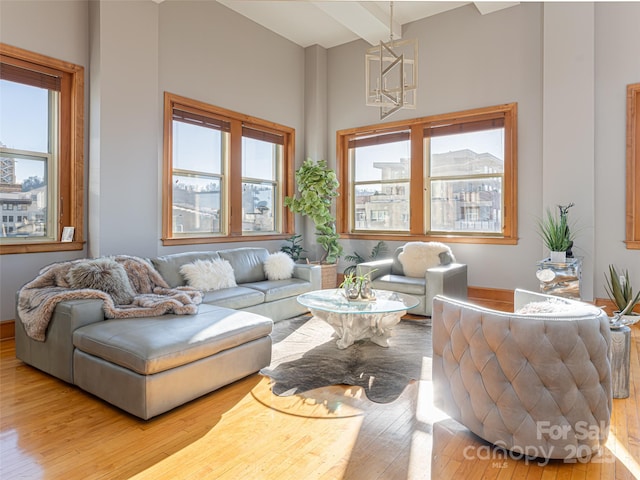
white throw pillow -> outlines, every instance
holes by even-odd
[[[281,280],[288,279],[292,277],[295,264],[289,255],[283,252],[277,252],[269,255],[264,263],[264,270],[266,275],[269,280]]]
[[[191,263],[186,264],[180,267],[180,272],[186,280],[189,286],[204,291],[210,291],[233,287],[237,286],[232,266],[227,260],[221,259],[215,259],[213,260],[197,260]]]
[[[405,276],[418,278],[424,277],[428,269],[436,266],[441,265],[440,254],[444,252],[448,252],[453,262],[455,260],[449,247],[443,243],[437,242],[408,242],[404,247],[402,252],[397,256],[403,267]]]

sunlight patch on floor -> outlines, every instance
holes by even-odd
[[[222,415],[220,421],[195,440],[132,478],[136,480],[192,477],[227,479],[248,478],[257,479],[290,478],[306,478],[307,473],[317,471],[324,464],[331,468],[331,478],[341,478],[349,464],[349,458],[359,436],[364,415],[335,416],[329,415],[325,417],[327,421],[318,422],[318,415],[295,414],[296,409],[303,411],[326,410],[336,410],[336,405],[326,406],[326,401],[286,397],[289,412],[278,409],[264,409],[257,405],[259,401],[252,392],[245,396],[231,409]],[[251,422],[238,422],[238,416],[253,415]],[[318,449],[317,438],[326,439],[324,447]],[[358,394],[347,390],[344,395]],[[325,392],[326,397],[330,397],[332,392]]]
[[[614,434],[610,434],[607,441],[606,446],[610,451],[625,467],[636,479],[640,479],[640,464],[617,438]]]

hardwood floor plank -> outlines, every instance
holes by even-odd
[[[0,342],[0,478],[107,479],[285,479],[380,479],[538,479],[542,480],[583,479],[631,479],[640,477],[640,401],[638,397],[640,382],[640,325],[632,328],[632,344],[630,398],[614,400],[610,438],[603,452],[586,463],[550,462],[542,468],[537,463],[499,456],[491,447],[452,419],[438,417],[425,392],[431,387],[427,380],[412,383],[395,402],[384,404],[371,403],[359,388],[340,386],[328,387],[299,396],[277,397],[270,393],[268,378],[253,375],[149,421],[142,421],[78,389],[23,364],[15,358],[13,340]],[[487,449],[491,458],[480,456],[480,447]]]

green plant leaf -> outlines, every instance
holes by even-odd
[[[538,221],[538,225],[539,233],[546,247],[551,251],[555,251],[559,252],[566,251],[570,246],[573,239],[573,234],[569,228],[566,216],[562,216],[559,218],[553,214],[551,210],[547,207],[546,217]]]
[[[339,236],[336,232],[335,225],[335,218],[331,211],[333,199],[338,196],[339,183],[335,172],[329,168],[325,160],[314,161],[308,158],[295,173],[298,195],[294,197],[286,197],[284,203],[291,211],[309,217],[315,224],[318,244],[326,251],[320,261],[328,263],[336,263],[343,252],[343,248],[339,243]]]
[[[636,304],[640,303],[640,291],[634,296],[632,287],[630,281],[629,273],[626,269],[621,273],[618,272],[614,265],[609,265],[608,277],[605,273],[605,289],[609,297],[615,304],[617,309],[622,312],[626,311],[628,312],[632,311]]]

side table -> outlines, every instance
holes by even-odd
[[[575,257],[571,258],[567,258],[566,262],[551,262],[549,258],[542,260],[537,263],[537,267],[536,276],[540,283],[540,292],[546,294],[559,296],[579,300],[581,296],[582,257]]]
[[[623,326],[619,328],[611,330],[611,364],[612,378],[613,398],[629,398],[630,359],[631,335],[629,326]]]

